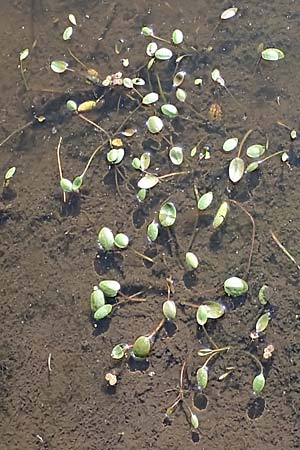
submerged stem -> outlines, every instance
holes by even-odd
[[[252,225],[252,232],[251,245],[247,268],[246,275],[248,276],[249,274],[252,258],[254,246],[255,237],[256,227],[255,222],[253,217],[242,204],[233,199],[229,199],[229,201],[237,206],[248,216],[251,221]]]
[[[63,177],[62,169],[61,165],[60,154],[60,149],[62,140],[62,136],[61,138],[60,136],[57,148],[57,159],[58,167],[60,178],[61,180]],[[66,202],[66,194],[64,190],[63,191],[63,200],[65,204]]]
[[[0,143],[0,147],[6,143],[9,140],[16,134],[24,130],[30,126],[34,123],[34,120],[30,120],[32,121],[28,122],[24,125],[18,128],[11,133]]]
[[[241,154],[242,149],[245,142],[250,135],[253,131],[253,129],[249,129],[245,134],[240,144],[237,157],[239,158]]]

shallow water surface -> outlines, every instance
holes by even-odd
[[[300,331],[299,320],[299,270],[272,238],[271,230],[299,263],[299,138],[291,140],[290,131],[299,129],[299,7],[296,1],[237,2],[238,13],[231,19],[220,21],[220,14],[233,5],[227,1],[113,2],[104,1],[18,0],[1,4],[1,95],[0,162],[3,175],[13,165],[17,172],[0,197],[1,336],[0,357],[0,449],[133,449],[249,449],[266,450],[299,448]],[[167,299],[167,278],[173,280],[172,298],[177,306],[176,326],[166,322],[158,334],[146,364],[112,361],[111,350],[118,343],[132,344],[138,336],[150,333],[161,322],[163,302]],[[221,150],[225,139],[236,136],[240,143],[248,130],[252,130],[239,155],[249,164],[246,150],[252,143],[267,145],[265,156],[284,150],[289,154],[288,162],[281,162],[281,155],[273,156],[234,185],[228,178],[228,164],[238,153],[238,147],[229,154]],[[123,295],[139,294],[146,302],[130,302],[114,309],[112,316],[96,323],[91,316],[89,298],[92,288],[104,279],[118,279]],[[155,34],[169,41],[174,28],[184,31],[184,44],[176,47],[157,40],[158,44],[172,49],[174,55],[169,61],[156,61],[148,71],[145,49],[151,39],[141,35],[141,26],[153,27]],[[147,195],[143,203],[137,201],[137,183],[142,174],[132,167],[132,159],[146,152],[152,156],[148,171],[161,176],[176,172],[183,173],[163,178]],[[80,194],[68,194],[65,204],[60,189],[56,150],[61,136],[60,153],[64,177],[72,179],[82,172],[95,148],[102,146],[87,171]],[[150,244],[145,233],[166,200],[175,203],[177,219],[172,228],[160,227],[157,241]],[[129,249],[104,252],[97,246],[97,233],[103,225],[130,236]],[[196,387],[195,371],[206,361],[196,354],[201,347],[232,347],[226,354],[210,359],[208,385],[202,394]],[[224,304],[224,317],[206,322],[206,332],[196,324],[194,306],[209,300]],[[249,293],[239,297],[227,297],[221,286],[230,275],[248,279]],[[104,78],[119,71],[129,79],[140,76],[146,83],[131,90],[122,86],[102,86]],[[126,152],[122,163],[110,166],[105,158],[112,138],[121,138]],[[259,60],[260,45],[282,49],[286,58],[276,62]],[[97,102],[96,109],[78,115],[67,110],[66,103],[70,98],[79,104],[89,99]],[[182,87],[188,95],[185,103],[177,101],[172,83],[174,74],[181,69],[186,74]],[[165,411],[176,399],[183,365],[184,404],[180,404],[170,420],[165,420]],[[258,397],[252,393],[252,382],[260,367],[255,358],[262,362],[267,385]],[[258,319],[266,311],[272,316],[267,330],[252,342],[250,336]],[[221,201],[229,201],[230,210],[222,226],[213,230],[212,223]],[[145,124],[150,115],[159,115],[165,124],[161,134],[150,135]],[[213,192],[213,204],[200,214],[197,209],[196,192]],[[183,147],[184,162],[178,167],[168,159],[171,146]],[[176,103],[179,113],[177,118],[165,118],[159,110],[163,103]],[[49,67],[52,60],[65,60],[72,70],[57,75]],[[257,292],[264,283],[273,289],[267,305],[260,305]],[[139,98],[152,91],[161,93],[158,103],[143,107]],[[200,266],[191,272],[184,261],[187,250],[197,254]],[[68,42],[61,38],[72,13],[78,21]],[[211,71],[218,67],[228,89],[211,80]],[[190,430],[189,407],[199,418],[199,430]],[[22,62],[26,86],[20,72],[19,52],[28,47],[30,55]],[[109,372],[117,374],[118,384],[113,387],[108,386],[104,376]],[[87,83],[87,69],[97,70],[100,82]],[[275,350],[271,359],[262,359],[265,346],[272,344]],[[256,226],[250,268],[247,272],[253,230],[250,213]],[[132,137],[120,133],[129,128],[137,131]],[[203,85],[195,85],[194,80],[200,78]],[[218,380],[226,372],[230,374],[222,381]],[[128,58],[128,68],[121,63]],[[197,146],[196,156],[190,153]]]

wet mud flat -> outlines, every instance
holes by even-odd
[[[170,3],[74,1],[3,2],[1,18],[2,57],[1,76],[1,142],[14,130],[33,120],[32,124],[0,147],[1,173],[16,165],[16,173],[0,198],[1,327],[0,346],[0,449],[152,449],[210,448],[215,449],[291,449],[299,447],[300,332],[299,317],[299,271],[272,239],[271,229],[299,263],[299,138],[291,139],[290,130],[299,130],[298,84],[295,75],[299,69],[298,6],[293,2],[235,4],[239,9],[237,16],[219,25],[212,36],[222,12],[233,5],[215,1],[208,6],[203,2]],[[194,57],[184,58],[179,66],[188,74],[183,85],[194,111],[177,102],[184,118],[166,119],[166,137],[186,149],[184,163],[177,168],[169,161],[167,141],[148,132],[145,126],[150,111],[142,109],[129,118],[136,104],[121,90],[86,84],[83,68],[70,57],[68,48],[89,67],[97,69],[101,79],[120,71],[131,77],[139,75],[149,82],[144,64],[147,41],[140,31],[144,25],[154,28],[155,33],[168,39],[175,28],[183,30],[186,48],[195,47]],[[63,205],[55,151],[62,136],[61,155],[64,175],[71,178],[81,173],[94,149],[106,140],[102,132],[69,112],[64,105],[71,96],[78,104],[90,98],[99,100],[96,109],[84,115],[113,135],[126,119],[126,127],[138,130],[134,137],[122,137],[127,151],[118,171],[106,162],[107,147],[93,160],[80,193]],[[263,349],[271,343],[275,349],[271,359],[263,362],[267,385],[259,396],[252,394],[252,382],[258,368],[246,354],[222,356],[210,366],[208,383],[202,396],[195,385],[195,371],[203,362],[196,352],[211,344],[196,322],[195,311],[182,303],[199,303],[213,299],[227,306],[223,318],[207,321],[207,334],[219,345],[239,346],[262,359]],[[236,185],[228,179],[228,165],[233,156],[221,150],[226,138],[236,136],[241,140],[249,128],[254,130],[251,143],[269,141],[268,154],[283,150],[290,152],[288,165],[277,156],[262,164],[260,170],[246,174]],[[161,305],[167,298],[166,277],[174,281],[172,298],[177,306],[176,328],[165,326],[160,330],[145,367],[111,359],[112,348],[120,342],[132,343],[139,335],[150,333],[162,319]],[[95,322],[91,316],[89,296],[101,279],[117,279],[127,297],[141,291],[146,302],[125,304],[106,319]],[[231,275],[246,276],[252,229],[248,216],[232,204],[226,222],[215,231],[211,224],[222,200],[236,200],[254,216],[256,229],[247,295],[232,300],[218,289]],[[138,173],[131,167],[132,157],[151,152],[151,168],[159,167],[158,174],[187,171],[152,188],[143,204],[136,199]],[[156,217],[162,204],[170,199],[176,205],[177,219],[171,229],[160,227],[158,240],[150,245],[146,236],[147,225]],[[164,413],[176,398],[183,361],[187,361],[184,379],[185,398],[199,418],[198,432],[192,431],[186,411],[180,404],[169,422]],[[130,237],[129,249],[100,252],[97,243],[98,230],[105,225]],[[263,283],[273,287],[268,306],[272,320],[258,341],[251,342],[250,334],[263,311],[257,294]],[[166,97],[175,102],[171,79],[177,66],[174,60],[160,62],[157,69]],[[259,43],[285,51],[284,60],[256,64]],[[200,192],[213,191],[214,203],[199,217],[195,201],[194,184]],[[50,70],[50,61],[63,59],[80,71],[57,74]],[[191,249],[199,258],[199,268],[189,271],[183,258],[196,229]],[[18,64],[19,52],[28,47],[31,53],[24,63],[28,92],[24,87]],[[231,95],[211,80],[211,71],[218,67],[239,107]],[[69,43],[61,38],[71,12],[78,22]],[[192,158],[189,150],[200,141],[210,153],[210,159]],[[104,376],[113,370],[119,378],[115,387],[109,386]],[[222,381],[217,380],[229,365],[236,369]],[[149,78],[154,90],[159,89],[155,75]],[[196,78],[203,78],[203,87],[193,85]],[[120,62],[127,57],[131,63],[127,69]],[[47,117],[44,122],[35,121],[34,115]],[[147,256],[152,262],[138,256],[133,249]],[[140,88],[144,96],[150,89]],[[214,288],[215,293],[200,294]],[[212,51],[202,50],[211,44]]]

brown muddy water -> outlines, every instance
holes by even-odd
[[[107,450],[163,449],[262,450],[299,448],[300,369],[299,270],[272,239],[271,229],[296,259],[300,261],[299,167],[300,151],[299,139],[291,140],[289,129],[299,129],[300,11],[298,1],[252,2],[205,1],[132,2],[40,0],[1,1],[0,25],[1,35],[1,82],[0,141],[33,119],[33,123],[0,146],[1,173],[15,165],[16,173],[0,199],[1,334],[0,359],[0,449]],[[91,163],[79,196],[75,194],[63,205],[55,150],[62,136],[61,154],[64,176],[72,179],[82,172],[93,150],[107,140],[107,135],[65,108],[68,98],[80,102],[100,99],[95,110],[83,114],[113,137],[122,137],[126,155],[118,167],[110,167],[106,160],[108,142]],[[151,333],[162,318],[162,304],[167,298],[166,277],[172,277],[177,308],[176,328],[166,322],[156,337],[148,362],[137,367],[128,360],[113,361],[111,351],[117,343],[132,343],[139,335]],[[176,104],[180,115],[175,119],[163,118],[165,126],[161,135],[150,135],[144,123],[165,102],[162,98],[154,106],[142,107],[132,113],[140,102],[137,92],[123,87],[103,87],[101,81],[120,70],[128,78],[142,76],[147,84],[136,87],[141,95],[158,90],[157,73],[167,102]],[[289,163],[281,162],[281,155],[272,158],[234,184],[228,178],[229,161],[238,154],[221,151],[224,141],[230,137],[242,138],[249,128],[253,130],[242,150],[242,158],[249,164],[245,149],[251,144],[268,144],[266,156],[281,150],[289,151]],[[236,347],[209,363],[209,383],[202,394],[197,390],[195,372],[205,361],[197,355],[198,349],[212,345],[195,319],[195,309],[181,304],[188,301],[197,305],[206,300],[218,301],[226,306],[224,317],[206,323],[207,334],[219,346]],[[127,296],[141,291],[145,302],[125,304],[97,324],[91,317],[89,297],[93,287],[104,279],[116,279]],[[157,61],[147,75],[145,49],[150,39],[140,35],[142,25],[153,26],[156,34],[168,40],[175,27],[184,31],[184,49],[171,47],[175,54],[170,61]],[[152,159],[149,171],[161,175],[181,170],[187,173],[169,178],[152,188],[142,204],[136,198],[140,173],[131,166],[132,158],[149,151]],[[148,243],[145,230],[166,200],[175,203],[178,219],[170,229],[160,227],[157,242]],[[129,249],[106,252],[98,250],[97,233],[103,225],[130,236]],[[251,243],[252,223],[243,210],[233,203],[223,226],[214,231],[212,222],[218,207],[223,200],[236,200],[251,214],[257,224],[250,273],[246,274]],[[248,295],[230,298],[222,290],[223,281],[232,275],[248,279]],[[185,71],[186,103],[177,102],[171,80],[176,69]],[[285,58],[277,62],[257,61],[259,44],[284,50]],[[186,364],[183,383],[185,404],[179,404],[170,421],[165,421],[165,412],[177,396],[182,364]],[[262,360],[267,385],[258,397],[252,393],[252,381],[259,369],[252,357]],[[201,193],[213,191],[213,204],[198,216],[194,187]],[[263,312],[270,312],[271,321],[258,340],[251,341],[250,334]],[[100,83],[87,84],[86,69],[71,57],[69,49],[85,64],[99,72]],[[167,155],[172,144],[184,148],[184,160],[181,166],[174,166]],[[50,70],[50,61],[62,59],[77,71],[57,74]],[[70,41],[61,38],[71,12],[78,20]],[[199,267],[191,272],[184,262],[187,249],[198,255]],[[19,66],[19,51],[29,47],[29,57],[22,62],[29,90],[24,87]],[[273,289],[266,306],[258,302],[258,291],[264,283]],[[237,15],[217,25],[221,12],[234,5],[239,8]],[[231,94],[210,78],[213,69],[218,67]],[[199,418],[198,432],[190,430],[188,405]],[[117,385],[110,388],[104,378],[109,371],[117,374]],[[263,349],[271,343],[275,349],[271,359],[263,360]],[[125,137],[115,131],[136,128],[135,136]],[[210,159],[199,158],[203,146],[210,151]],[[230,367],[235,368],[222,382],[218,378]],[[190,150],[201,141],[196,156],[190,157]],[[195,78],[202,78],[203,86],[194,86]],[[134,250],[153,259],[152,263],[139,256]],[[47,118],[42,124],[33,118],[37,115]],[[129,58],[129,68],[122,67],[123,58]],[[175,57],[188,53],[176,66]]]

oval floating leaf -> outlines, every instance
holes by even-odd
[[[205,366],[199,367],[196,373],[196,377],[198,386],[203,390],[206,388],[208,381],[208,370],[207,366],[203,365]]]
[[[150,43],[149,43],[146,49],[146,54],[151,57],[153,57],[158,48],[158,46],[156,42],[152,42]]]
[[[201,357],[204,357],[212,355],[214,352],[215,351],[209,348],[203,348],[198,351],[198,355]]]
[[[265,384],[265,378],[263,374],[264,373],[261,373],[255,377],[253,381],[252,388],[253,388],[253,392],[257,395],[257,394],[261,393],[264,388]]]
[[[266,149],[265,146],[258,144],[254,144],[247,148],[246,153],[248,157],[253,158],[257,158],[261,157],[264,153]]]
[[[113,308],[114,307],[110,304],[105,304],[97,310],[94,314],[94,319],[96,320],[100,320],[108,316],[111,312]]]
[[[172,58],[173,54],[171,50],[167,48],[159,48],[155,53],[155,58],[159,60],[168,60]]]
[[[227,294],[227,295],[235,297],[235,296],[239,296],[245,294],[248,290],[248,286],[247,282],[240,278],[235,276],[229,278],[225,280],[224,285],[224,289]]]
[[[142,171],[146,171],[149,168],[151,160],[151,156],[150,153],[146,152],[142,154],[140,160],[140,168]]]
[[[103,248],[103,249],[107,251],[111,250],[114,244],[114,236],[111,230],[107,227],[102,227],[104,228],[101,228],[98,234],[98,241]]]
[[[133,157],[132,163],[132,167],[137,170],[139,170],[141,167],[141,163],[139,158],[135,157],[134,159]]]
[[[176,307],[175,302],[171,300],[168,300],[163,303],[163,313],[167,320],[173,321],[176,317]]]
[[[267,327],[270,320],[270,315],[267,311],[267,313],[265,313],[257,320],[256,327],[256,331],[257,333],[261,333],[266,330]]]
[[[153,242],[157,239],[158,235],[158,229],[159,231],[158,223],[155,221],[153,221],[148,225],[147,230],[147,237]]]
[[[97,102],[93,100],[90,100],[86,101],[82,102],[84,103],[79,104],[78,108],[78,112],[85,112],[89,111],[93,109],[97,106]]]
[[[197,206],[199,210],[204,210],[208,208],[211,204],[213,200],[213,191],[212,193],[211,191],[204,194],[199,198]]]
[[[105,304],[105,298],[103,293],[101,289],[100,289],[96,286],[94,286],[94,289],[90,297],[90,303],[91,311],[94,312],[95,312],[101,307]]]
[[[138,187],[142,189],[150,189],[154,187],[159,181],[159,177],[155,175],[147,174],[138,181]]]
[[[193,253],[191,252],[187,252],[185,256],[186,263],[191,270],[193,270],[197,268],[199,264],[197,256]]]
[[[162,226],[167,227],[171,226],[175,223],[176,217],[176,210],[175,206],[172,202],[168,202],[164,204],[163,204],[160,210],[159,215],[159,220]]]
[[[184,39],[183,32],[181,30],[177,29],[173,31],[172,36],[172,42],[176,45],[178,45],[182,43]]]
[[[73,33],[73,28],[74,27],[70,26],[66,28],[63,33],[63,40],[65,41],[70,39]]]
[[[66,104],[68,110],[73,112],[77,110],[77,104],[76,102],[72,100],[68,100]]]
[[[197,310],[196,317],[197,323],[202,326],[206,324],[208,317],[207,313],[207,309],[205,305],[200,305]]]
[[[229,210],[229,206],[228,202],[224,201],[220,206],[219,209],[218,209],[213,221],[213,228],[218,228],[224,221],[226,217]]]
[[[163,126],[163,123],[161,119],[157,116],[152,116],[147,120],[146,124],[149,131],[154,134],[157,133],[158,133],[162,130]]]
[[[125,153],[124,148],[113,148],[115,149],[111,149],[107,154],[107,161],[111,164],[118,164],[123,160],[124,156]]]
[[[27,48],[23,50],[22,50],[19,55],[19,60],[22,61],[26,59],[29,55],[29,49]]]
[[[175,105],[171,104],[165,104],[161,106],[161,110],[164,115],[171,118],[175,118],[178,114],[178,111]]]
[[[244,162],[241,158],[237,157],[230,162],[229,169],[229,176],[230,180],[234,183],[237,183],[243,176],[245,168],[245,166]]]
[[[260,289],[258,295],[258,297],[260,304],[265,305],[268,303],[271,295],[271,288],[267,285],[263,285]]]
[[[100,290],[101,289],[105,295],[109,297],[115,297],[120,289],[121,287],[119,283],[117,281],[113,280],[104,280],[99,283]]]
[[[129,241],[129,239],[127,235],[123,233],[119,233],[115,235],[114,242],[115,246],[121,249],[126,249],[124,248],[128,247]]]
[[[126,76],[123,80],[123,86],[127,88],[128,89],[132,89],[133,87],[133,83],[131,79],[127,77]]]
[[[159,96],[156,92],[153,92],[149,93],[143,97],[142,102],[144,105],[148,105],[157,102],[159,98]]]
[[[187,94],[186,91],[180,88],[179,88],[177,89],[176,90],[176,96],[177,100],[181,102],[185,102],[186,98],[187,98]]]
[[[181,147],[172,147],[169,152],[169,157],[171,161],[174,165],[181,165],[183,161],[183,152]]]
[[[238,138],[237,138],[233,137],[235,138],[230,138],[225,141],[223,145],[223,149],[225,152],[229,152],[233,150],[237,147],[238,142]]]
[[[124,135],[126,137],[132,137],[135,133],[136,135],[136,131],[138,130],[132,128],[129,128],[125,129],[125,130],[121,132],[123,136]]]
[[[119,344],[112,349],[111,356],[114,359],[119,360],[117,359],[122,359],[125,355],[125,350],[123,346]]]
[[[142,189],[139,190],[137,194],[137,197],[140,202],[143,202],[145,199],[147,194],[147,190],[142,188]]]
[[[144,86],[146,83],[144,79],[139,77],[134,77],[136,78],[132,78],[132,81],[133,85],[142,86]]]
[[[223,316],[225,312],[225,310],[224,306],[217,302],[211,301],[205,301],[204,305],[206,306],[207,312],[207,317],[211,319],[217,319]]]
[[[145,36],[152,36],[154,35],[153,30],[152,28],[145,26],[143,28],[142,26],[141,33]]]
[[[224,10],[220,17],[222,20],[226,20],[231,18],[235,16],[238,10],[238,8],[234,7],[232,7],[228,9]]]
[[[267,48],[261,52],[261,55],[262,59],[269,61],[277,61],[284,58],[284,53],[282,50],[275,48]]]
[[[190,422],[192,428],[196,430],[197,428],[198,430],[199,425],[199,421],[197,415],[193,413],[191,413]]]
[[[14,175],[16,171],[16,167],[13,167],[9,168],[6,172],[4,176],[4,180],[7,181],[11,179]]]
[[[255,171],[259,166],[259,162],[255,161],[251,163],[246,167],[246,168],[245,172],[248,173]]]
[[[151,348],[151,344],[150,339],[146,336],[139,336],[135,341],[133,345],[133,353],[135,357],[140,358],[145,358],[149,355]]]
[[[79,176],[75,177],[72,183],[72,188],[73,192],[77,192],[78,193],[80,188],[82,185],[83,181],[83,177],[82,176]]]
[[[174,75],[173,82],[173,86],[177,88],[178,87],[182,84],[185,78],[186,73],[183,71],[179,71]]]
[[[60,183],[60,185],[63,191],[69,193],[73,191],[73,184],[70,180],[65,178],[61,178]]]
[[[73,14],[69,14],[68,18],[69,18],[70,23],[75,26],[77,25],[77,22],[75,16]]]
[[[62,73],[66,71],[68,67],[68,63],[64,61],[60,60],[54,60],[56,61],[52,61],[50,66],[52,70],[53,71],[57,73]]]

